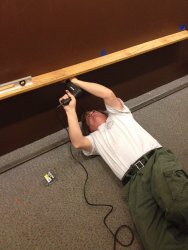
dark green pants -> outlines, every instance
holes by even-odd
[[[124,188],[124,192],[127,199],[131,215],[139,235],[146,250],[188,250],[188,235],[185,231],[188,226],[188,178],[173,153],[168,150],[162,148],[157,150],[147,163],[145,167],[138,172],[128,183]]]

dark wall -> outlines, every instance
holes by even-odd
[[[134,45],[179,31],[179,25],[187,23],[187,17],[188,1],[136,1],[107,1],[103,0],[90,2],[83,0],[76,1],[72,3],[67,0],[48,0],[35,2],[30,0],[26,1],[21,0],[7,1],[2,0],[0,4],[0,29],[1,33],[0,46],[0,83],[12,80],[29,75],[34,76],[100,56],[100,52],[104,49],[109,53]],[[64,92],[64,86],[62,82],[0,101],[0,155],[4,154],[57,131],[66,126],[66,118],[63,110],[56,111],[58,99]],[[128,100],[154,88],[184,75],[188,73],[188,42],[184,41],[104,68],[77,77],[84,80],[98,82],[110,87],[124,100]],[[103,106],[102,101],[85,93],[77,103],[77,110],[79,115],[85,110]]]
[[[36,1],[30,0],[0,0],[0,30],[1,34],[0,45],[0,83],[5,82],[26,76],[34,76],[67,66],[94,58],[99,57],[102,50],[104,49],[109,53],[124,49],[130,46],[134,45],[170,34],[175,33],[179,31],[179,26],[183,24],[188,24],[188,0],[141,0],[118,0],[114,1],[102,0],[97,0],[93,1],[83,0],[72,1],[68,0],[40,0]]]

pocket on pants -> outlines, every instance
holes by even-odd
[[[171,171],[166,171],[163,173],[165,178],[170,192],[173,200],[184,201],[182,200],[188,199],[188,177],[184,170],[169,170]]]

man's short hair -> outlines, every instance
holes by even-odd
[[[87,111],[83,113],[81,117],[81,129],[84,136],[86,136],[90,134],[91,132],[89,129],[89,128],[86,122],[86,118],[88,111]],[[108,115],[107,111],[99,110],[94,109],[96,110],[94,111],[97,111],[101,113],[106,115],[107,117]]]

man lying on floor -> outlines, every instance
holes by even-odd
[[[75,148],[83,150],[84,154],[89,155],[100,155],[118,178],[122,181],[124,191],[134,223],[146,250],[188,250],[188,178],[175,156],[171,151],[166,149],[135,121],[131,112],[120,99],[116,97],[112,90],[102,85],[95,83],[85,82],[73,77],[72,83],[93,95],[103,99],[107,112],[102,112],[95,110],[88,111],[83,116],[82,126],[83,124],[83,132],[79,125],[76,110],[76,99],[69,91],[59,100],[71,98],[70,103],[64,107],[68,120],[70,141]]]

